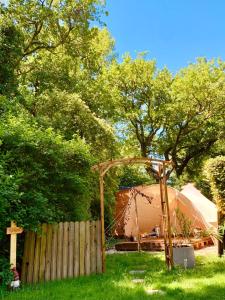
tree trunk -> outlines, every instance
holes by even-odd
[[[224,253],[224,244],[225,246],[224,240],[224,236],[223,234],[222,240],[218,240],[218,256],[221,257]],[[222,223],[223,216],[222,215],[220,211],[219,210],[217,215],[218,217],[218,230],[219,232],[219,228]]]

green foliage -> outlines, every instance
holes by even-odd
[[[216,143],[220,138],[224,131],[224,79],[224,67],[220,62],[210,61],[199,59],[196,64],[192,64],[182,70],[176,75],[171,86],[171,97],[172,103],[167,107],[166,114],[168,117],[166,122],[165,131],[160,144],[160,152],[165,155],[166,159],[171,158],[174,164],[174,167],[178,176],[182,174],[185,168],[192,163],[201,167],[203,158],[208,155]]]
[[[29,1],[25,0],[10,0],[7,6],[3,21],[10,19],[19,27],[24,38],[25,42],[23,52],[23,58],[42,50],[54,51],[58,47],[71,41],[71,34],[76,34],[76,43],[80,46],[75,49],[78,51],[82,51],[92,32],[89,27],[89,22],[98,19],[98,5],[100,2],[96,0],[80,0],[76,1],[68,0],[62,2],[60,1],[51,1],[47,0],[42,1],[38,0]]]
[[[203,158],[208,156],[224,132],[224,120],[225,112],[224,110],[225,86],[224,64],[220,61],[207,61],[201,58],[195,63],[180,71],[173,77],[167,69],[157,70],[156,66],[154,61],[148,61],[139,57],[133,60],[127,55],[121,64],[114,62],[109,71],[109,79],[118,90],[117,96],[120,116],[118,129],[121,137],[129,143],[134,148],[139,148],[139,152],[142,156],[147,157],[151,156],[162,157],[173,162],[173,168],[171,171],[175,170],[178,177],[182,175],[186,168],[192,164],[197,164],[201,167]]]
[[[71,94],[67,92],[62,92],[58,90],[55,90],[41,95],[36,100],[36,114],[40,121],[46,126],[51,126],[62,133],[67,140],[73,139],[74,134],[75,135],[82,137],[92,149],[93,152],[99,155],[103,149],[108,149],[108,153],[115,151],[115,141],[114,132],[111,126],[106,121],[95,114],[81,98],[79,94],[75,93]]]
[[[210,159],[206,162],[204,170],[206,176],[209,182],[213,196],[215,202],[220,212],[224,215],[225,215],[225,157],[223,156],[218,156],[218,157]]]
[[[192,220],[191,220],[187,217],[185,215],[179,208],[176,208],[175,211],[177,220],[178,220],[179,229],[181,230],[182,237],[187,239],[188,240],[189,240],[192,232],[191,233]]]
[[[8,260],[4,257],[0,257],[0,281],[1,285],[5,288],[8,287],[13,279],[13,274],[11,270],[10,269],[10,265]]]
[[[45,129],[40,129],[35,122],[31,122],[26,114],[22,114],[16,117],[9,115],[4,119],[4,123],[1,123],[0,132],[1,145],[0,168],[1,183],[0,188],[1,200],[2,204],[1,209],[1,228],[5,228],[7,224],[10,220],[15,220],[17,223],[25,228],[35,228],[40,222],[47,222],[76,219],[78,220],[87,218],[89,215],[90,199],[90,192],[88,184],[88,179],[91,175],[90,170],[91,157],[89,153],[88,148],[79,138],[69,141],[65,141],[61,135],[55,133],[51,128]]]
[[[155,180],[148,174],[147,174],[145,169],[140,167],[125,166],[122,170],[122,174],[120,176],[120,186],[129,187],[131,187],[141,185],[146,185],[155,183]]]
[[[15,69],[17,65],[21,55],[22,51],[22,47],[23,41],[19,32],[15,25],[9,23],[1,24],[0,22],[0,81],[0,94],[11,96],[16,92],[17,84],[17,79],[15,75]],[[0,10],[1,12],[1,7]]]

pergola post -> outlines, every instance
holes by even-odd
[[[166,203],[164,198],[163,189],[163,184],[162,179],[163,181],[162,175],[163,171],[162,170],[162,166],[160,163],[158,166],[158,173],[159,179],[160,191],[161,205],[163,221],[163,236],[164,240],[165,254],[165,259],[168,269],[170,268],[169,265],[169,255],[167,239],[167,220]]]
[[[174,265],[173,260],[173,249],[172,245],[171,228],[170,216],[169,205],[168,196],[167,185],[167,181],[165,165],[163,162],[163,178],[165,198],[166,207],[167,223],[168,240],[169,242],[169,265],[168,265],[170,270],[172,269]]]
[[[138,234],[137,235],[138,251],[139,253],[141,249],[140,244],[140,237],[139,222],[138,216],[137,201],[136,196],[134,196],[135,204],[136,221],[137,231]]]
[[[101,232],[101,243],[102,261],[102,272],[105,272],[105,240],[104,217],[104,175],[102,171],[101,169],[99,178],[100,194],[100,214]]]

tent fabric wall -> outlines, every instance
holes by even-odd
[[[146,198],[139,195],[136,196],[137,202],[138,220],[139,232],[142,234],[151,232],[155,226],[159,226],[162,233],[163,231],[162,224],[162,216],[160,194],[159,184],[156,184],[148,186],[139,186],[134,188],[152,199],[152,203],[150,205]],[[126,189],[118,192],[116,196],[116,221],[115,234],[119,236],[137,236],[138,232],[136,218],[135,203],[134,199],[131,199],[132,191],[131,189]],[[209,229],[213,222],[209,224],[193,202],[177,190],[171,187],[168,187],[168,195],[170,210],[171,224],[172,228],[177,228],[179,233],[179,227],[175,209],[179,208],[184,215],[192,221],[192,229],[196,228],[204,230]]]
[[[193,183],[189,183],[182,187],[181,193],[189,199],[194,206],[198,208],[204,218],[205,221],[213,226],[217,227],[217,209],[215,204],[204,196],[194,185]]]

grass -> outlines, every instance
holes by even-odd
[[[57,281],[34,285],[30,285],[24,286],[19,292],[4,292],[0,290],[0,299],[9,300],[67,300],[71,299],[80,300],[137,300],[154,299],[167,300],[171,299],[212,300],[225,300],[225,258],[218,258],[214,255],[204,256],[198,256],[196,267],[191,270],[176,269],[169,273],[165,267],[163,254],[137,253],[130,253],[128,254],[115,254],[107,256],[107,272],[104,274],[67,280]],[[147,295],[145,289],[160,289],[165,291],[165,295]],[[130,275],[129,270],[146,269],[146,274]],[[144,279],[144,284],[134,284],[131,280],[135,277]]]

